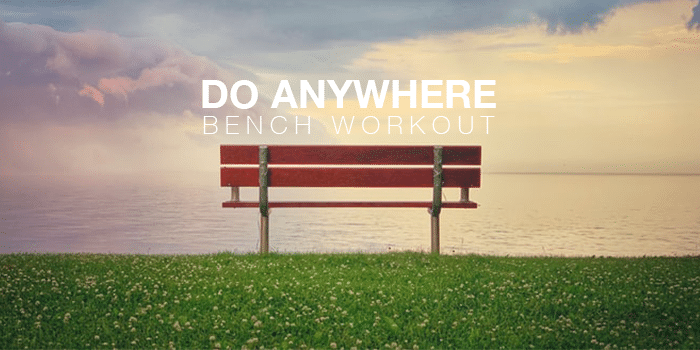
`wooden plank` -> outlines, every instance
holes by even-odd
[[[220,168],[220,181],[221,187],[231,186],[236,187],[259,187],[259,170],[256,166],[255,168]]]
[[[402,202],[398,201],[394,202],[390,201],[369,202],[355,201],[340,201],[312,202],[301,201],[297,202],[269,202],[269,208],[295,208],[299,207],[312,208],[350,207],[397,207],[414,208],[430,208],[433,202]],[[259,202],[222,202],[222,207],[227,208],[258,208]],[[477,203],[473,202],[443,202],[442,208],[477,208]]]
[[[304,165],[358,164],[369,165],[433,165],[433,146],[349,146],[333,145],[311,146],[281,145],[270,145],[268,163],[273,164]],[[242,145],[220,145],[220,152],[221,164],[225,165],[232,164],[258,164],[258,146]],[[443,165],[481,165],[481,146],[444,146]]]
[[[304,167],[294,168],[271,168],[268,171],[269,180],[268,185],[272,187],[418,187],[433,187],[433,168],[308,168]],[[480,168],[443,168],[443,187],[461,187],[476,188],[480,187]],[[258,168],[229,168],[223,167],[221,171],[221,186],[257,187],[259,177]]]
[[[222,165],[225,164],[259,164],[259,146],[251,145],[220,145],[220,160]]]
[[[481,165],[481,146],[443,146],[443,156],[442,165]]]

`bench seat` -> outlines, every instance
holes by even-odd
[[[469,200],[469,189],[481,187],[481,146],[353,146],[331,145],[306,146],[288,145],[221,145],[220,186],[231,188],[231,200],[222,203],[223,208],[260,208],[260,253],[267,253],[269,248],[269,208],[427,208],[431,218],[431,251],[439,254],[439,216],[442,208],[476,209],[478,204]],[[326,188],[433,188],[432,201],[282,201],[269,201],[268,190],[273,187]],[[259,187],[258,201],[242,201],[240,197],[240,187]],[[460,188],[460,201],[442,202],[443,187]]]

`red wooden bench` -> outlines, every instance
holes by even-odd
[[[220,145],[221,166],[221,187],[231,187],[231,200],[222,203],[224,208],[259,208],[261,216],[260,235],[260,253],[267,253],[269,248],[269,208],[307,207],[427,207],[431,217],[431,251],[439,254],[439,216],[442,208],[476,208],[477,204],[469,200],[469,188],[480,188],[480,168],[475,166],[481,165],[481,146],[338,146],[334,145],[314,146],[292,146]],[[433,187],[433,201],[301,201],[269,202],[268,197],[268,187],[354,187],[358,188],[399,187]],[[442,202],[442,187],[461,187],[460,201]],[[259,187],[259,201],[241,201],[239,187]]]

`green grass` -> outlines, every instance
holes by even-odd
[[[470,256],[435,256],[416,253],[366,254],[235,255],[224,253],[212,255],[177,256],[1,254],[0,260],[0,348],[243,348],[411,348],[700,348],[700,259],[695,257],[671,258],[526,258]]]

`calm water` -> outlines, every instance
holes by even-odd
[[[441,218],[441,244],[443,253],[472,253],[506,255],[623,256],[700,254],[700,176],[556,175],[525,175],[483,174],[482,189],[473,190],[471,198],[481,205],[477,210],[444,209]],[[23,179],[4,178],[0,187],[0,252],[191,253],[203,253],[223,251],[254,252],[258,245],[258,213],[256,209],[222,209],[220,203],[229,197],[229,191],[218,187],[217,174],[203,176],[201,181],[172,181],[168,183],[130,179],[86,179],[70,182],[53,179]],[[309,252],[429,250],[429,215],[425,209],[274,209],[271,214],[271,249],[283,252]],[[431,190],[297,190],[271,189],[272,199],[358,199],[431,200]],[[255,199],[256,189],[243,189],[243,199]],[[446,200],[459,199],[457,189],[445,193]]]

